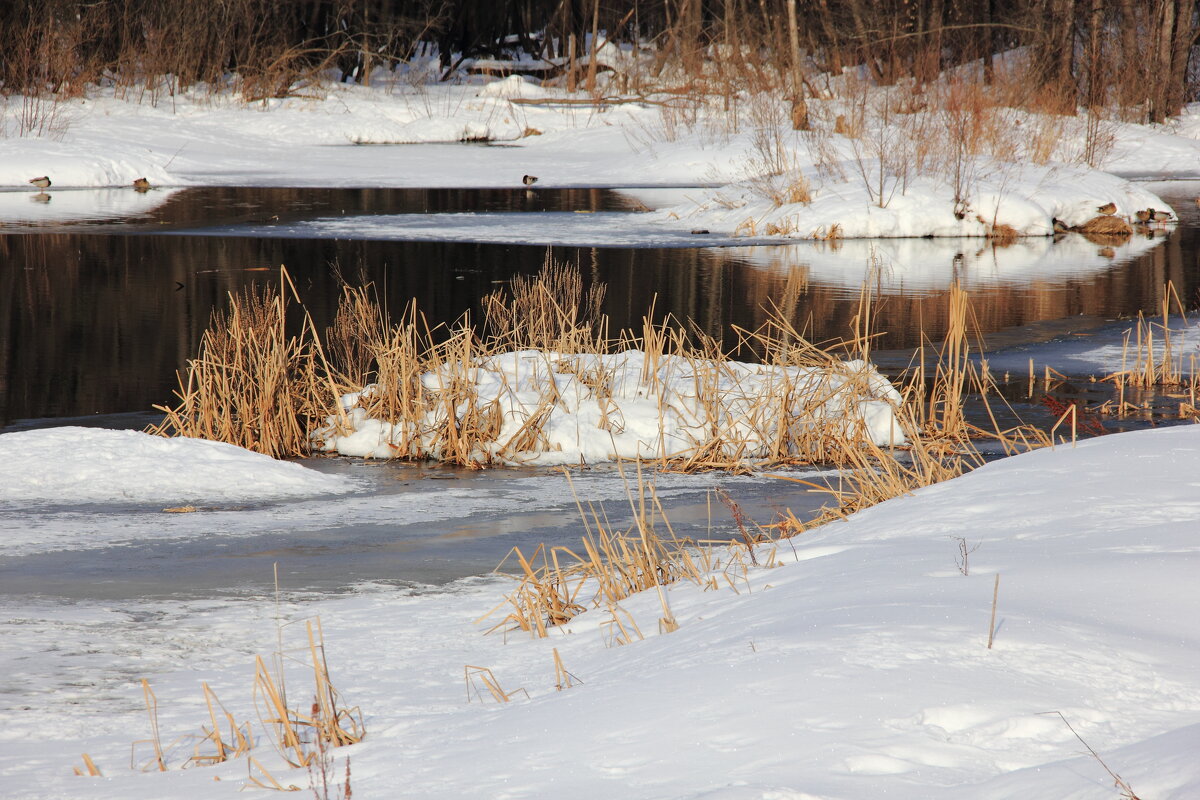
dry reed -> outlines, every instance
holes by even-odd
[[[314,344],[307,328],[300,336],[287,335],[288,292],[270,285],[261,293],[248,292],[238,297],[231,294],[228,312],[216,313],[202,337],[198,357],[189,361],[186,373],[179,376],[178,406],[156,406],[167,418],[148,432],[166,436],[175,435],[223,441],[275,457],[303,456],[309,452],[308,420],[319,410],[328,410],[330,383],[318,375],[316,363],[319,347]],[[281,271],[281,282],[291,287],[287,271]]]
[[[519,688],[511,692],[505,692],[501,687],[498,680],[490,668],[469,665],[464,665],[464,677],[467,689],[468,702],[471,702],[473,697],[483,702],[484,698],[480,685],[497,703],[506,703],[519,693],[523,693],[528,700],[528,693],[524,688]]]
[[[1140,312],[1135,328],[1126,331],[1122,355],[1122,369],[1106,376],[1104,380],[1115,383],[1123,404],[1125,387],[1130,386],[1143,389],[1154,387],[1186,387],[1195,392],[1196,354],[1186,354],[1176,347],[1171,324],[1172,306],[1183,324],[1188,322],[1182,302],[1173,284],[1169,281],[1164,288],[1160,311],[1161,322],[1148,321]]]
[[[661,465],[683,470],[744,469],[751,464],[830,460],[829,449],[854,448],[868,433],[857,419],[862,401],[889,403],[889,388],[866,363],[847,363],[810,344],[778,312],[758,331],[735,330],[739,345],[759,355],[761,367],[733,363],[721,341],[670,318],[610,337],[601,309],[603,286],[585,290],[577,268],[548,259],[540,273],[484,298],[484,336],[465,317],[451,325],[431,327],[413,303],[393,325],[368,287],[345,288],[334,323],[320,338],[306,314],[300,335],[286,334],[289,298],[295,299],[285,272],[281,273],[288,292],[268,288],[262,293],[231,297],[229,312],[216,316],[180,383],[179,402],[151,432],[216,439],[278,456],[296,456],[331,448],[336,439],[367,419],[381,421],[386,432],[370,455],[410,460],[431,459],[472,467],[527,461],[551,448],[546,427],[554,414],[570,405],[559,392],[559,376],[570,376],[576,394],[569,403],[594,403],[600,411],[599,429],[618,435],[625,429],[621,401],[639,394],[658,399],[661,424],[669,415],[677,431],[669,441],[660,435],[654,455]],[[636,387],[620,366],[633,350],[643,365]],[[481,381],[500,384],[483,394]],[[340,397],[354,389],[345,407]],[[676,378],[690,375],[687,387]]]
[[[307,645],[304,649],[307,658],[298,659],[312,674],[314,685],[313,700],[308,714],[289,706],[284,682],[283,651],[275,653],[276,669],[272,671],[261,656],[256,656],[253,695],[261,724],[278,753],[293,767],[305,767],[316,770],[327,769],[328,764],[322,764],[330,749],[360,742],[365,735],[361,709],[345,707],[330,679],[320,619],[306,622]],[[164,748],[161,739],[158,720],[159,702],[148,681],[143,679],[141,684],[151,730],[151,739],[134,742],[131,769],[168,771],[168,756],[179,743],[189,739],[195,742],[191,756],[183,763],[183,767],[214,765],[246,756],[250,781],[260,787],[281,790],[287,789],[251,755],[256,743],[249,722],[237,723],[207,683],[201,683],[209,724],[201,727],[202,736],[182,737]],[[137,746],[149,743],[154,756],[139,767],[136,761]],[[85,753],[84,762],[88,775],[99,775],[99,770]],[[76,767],[76,774],[85,774]]]

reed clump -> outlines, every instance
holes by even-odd
[[[179,375],[178,406],[154,406],[166,415],[162,422],[148,431],[159,435],[201,438],[230,443],[275,457],[303,456],[309,452],[309,423],[328,407],[328,390],[316,367],[316,349],[307,328],[298,335],[288,334],[289,295],[282,287],[268,286],[262,291],[230,296],[228,312],[215,312],[201,339],[198,356],[188,361],[186,372]],[[280,278],[291,287],[285,270]]]
[[[636,489],[627,481],[627,489],[633,521],[624,531],[614,527],[603,509],[575,497],[585,533],[576,547],[539,545],[529,557],[516,546],[495,571],[512,576],[518,585],[500,604],[476,621],[476,625],[503,611],[505,615],[487,631],[524,632],[538,638],[546,637],[551,629],[592,608],[607,608],[612,644],[623,644],[642,637],[641,629],[619,602],[641,592],[653,589],[658,592],[662,613],[659,630],[670,632],[679,628],[662,587],[684,579],[699,583],[703,571],[690,551],[693,541],[675,537],[653,485],[645,480],[639,465]],[[510,574],[502,571],[511,557],[521,569]],[[569,482],[571,473],[563,470]]]
[[[647,315],[640,330],[610,334],[602,309],[603,287],[584,288],[577,268],[548,259],[541,273],[485,297],[482,332],[466,314],[452,325],[431,327],[414,303],[392,324],[368,287],[345,288],[333,325],[319,338],[306,314],[300,335],[287,335],[288,295],[269,288],[262,294],[230,297],[230,312],[217,316],[180,383],[179,402],[151,432],[217,439],[277,456],[296,456],[318,451],[407,460],[431,459],[471,467],[532,461],[578,463],[584,451],[651,460],[676,469],[744,469],[750,464],[829,460],[831,450],[856,447],[861,439],[896,443],[903,437],[881,425],[901,398],[865,359],[844,360],[810,344],[778,313],[757,331],[735,329],[739,347],[753,352],[757,365],[734,361],[720,340],[670,318],[656,324]],[[645,431],[649,403],[657,433]]]
[[[1172,307],[1179,321],[1186,324],[1187,319],[1182,302],[1172,283],[1168,282],[1164,288],[1158,321],[1147,320],[1143,313],[1139,313],[1136,325],[1125,333],[1122,354],[1122,368],[1103,378],[1116,385],[1122,397],[1126,387],[1144,388],[1159,387],[1195,387],[1196,353],[1188,353],[1178,346],[1176,335],[1171,326]]]

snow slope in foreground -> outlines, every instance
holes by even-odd
[[[138,432],[76,427],[62,427],[0,434],[0,504],[11,507],[18,503],[182,503],[246,501],[349,492],[358,487],[351,481],[337,476],[327,475],[223,443],[187,438],[166,439]]]
[[[778,547],[784,567],[733,571],[716,592],[681,583],[666,592],[681,629],[657,636],[658,600],[652,592],[622,603],[648,637],[623,647],[605,647],[604,611],[590,610],[546,640],[482,635],[477,617],[496,605],[508,583],[468,581],[453,592],[415,594],[377,588],[346,598],[290,606],[293,616],[321,613],[333,678],[346,700],[367,712],[368,739],[342,753],[351,755],[354,798],[486,798],[509,797],[762,799],[847,798],[1107,800],[1118,796],[1110,778],[1055,713],[1059,711],[1142,798],[1183,800],[1200,794],[1200,675],[1194,665],[1200,641],[1200,595],[1193,580],[1200,566],[1200,426],[1186,426],[1110,436],[992,463],[967,476],[882,505]],[[179,770],[190,748],[172,753],[170,773],[129,772],[129,743],[148,734],[138,677],[148,677],[156,689],[163,740],[198,731],[207,718],[199,683],[207,679],[237,719],[256,719],[250,695],[253,653],[272,649],[271,601],[145,609],[78,606],[9,607],[3,623],[6,723],[0,734],[0,796],[112,798],[242,798],[245,763]],[[506,690],[527,689],[509,704],[466,702],[464,664],[487,665]],[[257,757],[285,782],[308,787],[307,774],[288,770],[263,746]],[[556,693],[552,648],[581,683]],[[91,753],[106,777],[71,776],[81,752]],[[994,649],[986,648],[995,575],[1001,575]],[[957,537],[965,537],[970,563],[961,565]]]

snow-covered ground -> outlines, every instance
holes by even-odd
[[[167,439],[135,431],[61,427],[4,434],[0,439],[0,485],[4,486],[0,507],[7,509],[17,505],[91,502],[170,503],[225,503],[248,499],[260,500],[351,492],[355,487],[353,482],[309,470],[221,442],[184,438]],[[65,460],[71,468],[62,468]]]
[[[247,761],[180,770],[208,714],[199,685],[207,680],[233,715],[263,733],[252,697],[253,656],[275,649],[278,612],[293,621],[321,615],[334,684],[365,713],[368,738],[351,749],[354,797],[518,797],[762,799],[1118,797],[1110,778],[1056,711],[1145,799],[1200,795],[1200,710],[1198,557],[1200,428],[1186,426],[1106,437],[993,463],[960,479],[882,505],[776,548],[782,567],[739,570],[713,592],[685,583],[666,590],[680,630],[658,636],[659,599],[651,593],[622,603],[647,637],[621,647],[606,647],[605,610],[590,610],[545,640],[482,634],[510,581],[475,576],[440,588],[363,584],[341,596],[295,593],[278,608],[268,592],[243,599],[66,599],[0,594],[0,798],[204,798],[244,796]],[[606,214],[548,215],[526,228],[504,215],[405,216],[306,222],[295,235],[680,244],[708,235],[719,244],[769,225],[800,237],[836,223],[842,232],[945,233],[955,210],[947,186],[919,183],[872,211],[868,182],[814,180],[810,207],[764,207],[754,133],[707,122],[689,125],[653,106],[519,105],[506,99],[543,91],[512,80],[492,85],[331,87],[325,95],[247,106],[226,95],[198,92],[140,102],[100,93],[56,107],[61,138],[0,138],[0,217],[8,222],[118,218],[149,211],[180,187],[203,185],[390,187],[523,187],[522,175],[537,175],[540,187],[637,186],[648,207],[674,209],[620,221]],[[340,531],[400,522],[464,521],[507,509],[570,508],[575,497],[563,478],[542,473],[512,481],[500,492],[433,480],[411,490],[372,494],[353,482],[205,443],[63,430],[0,435],[0,554],[10,560],[101,548],[183,541],[212,550],[231,537]],[[1110,200],[1124,216],[1143,206],[1165,207],[1151,191],[1116,178],[1196,177],[1200,160],[1200,105],[1156,128],[1114,124],[1104,174],[1074,166],[1010,167],[977,184],[966,226],[1003,222],[1042,234],[1054,215],[1072,224]],[[855,287],[876,263],[897,280],[927,271],[931,257],[922,242],[883,245],[845,242],[809,248],[821,269]],[[1101,269],[1154,243],[1092,245],[1070,236],[1062,243],[1022,242],[1039,274]],[[166,774],[131,770],[147,758],[143,676],[155,687],[163,744],[174,742]],[[467,700],[463,667],[490,667],[506,691],[527,690],[506,705]],[[1080,372],[1120,368],[1116,335],[1063,349]],[[579,498],[625,508],[623,483],[612,474],[577,480]],[[964,259],[966,269],[1001,280],[1010,250],[989,248]],[[255,755],[275,776],[308,789],[308,775],[287,769],[264,742]],[[664,499],[703,492],[700,479],[659,476]],[[556,693],[553,647],[580,684]],[[995,575],[1000,577],[994,648],[986,646]],[[791,166],[802,171],[816,158],[797,137]],[[719,478],[734,496],[766,477]],[[104,777],[75,777],[86,751]],[[1079,131],[1063,130],[1063,153],[1079,150]],[[43,197],[25,182],[42,174],[54,181]],[[287,648],[304,648],[293,624],[283,629]],[[198,513],[163,514],[162,507],[200,505]],[[157,188],[141,195],[130,186],[140,176]],[[710,187],[663,197],[661,187]]]
[[[1195,176],[1200,170],[1200,105],[1166,127],[1105,123],[1111,145],[1099,171],[1074,164],[1087,133],[1080,120],[1061,121],[1052,160],[1041,166],[976,160],[961,166],[958,185],[943,175],[876,177],[880,157],[890,164],[903,153],[864,153],[860,140],[832,133],[823,144],[776,121],[730,126],[719,113],[699,112],[694,117],[651,104],[629,103],[597,107],[564,105],[565,90],[539,87],[518,77],[492,83],[420,84],[392,78],[364,87],[333,84],[313,95],[246,105],[233,95],[199,89],[150,102],[98,90],[85,99],[63,101],[54,107],[59,138],[4,138],[0,188],[35,193],[26,181],[45,174],[53,180],[41,216],[70,212],[65,190],[82,187],[130,187],[134,178],[145,177],[156,187],[227,185],[373,187],[521,187],[525,174],[539,178],[535,188],[577,186],[712,186],[686,203],[638,224],[659,229],[656,237],[673,241],[701,228],[716,236],[812,237],[837,231],[840,236],[980,236],[999,224],[1026,235],[1047,235],[1055,218],[1068,225],[1082,224],[1103,204],[1115,203],[1118,216],[1131,219],[1137,210],[1168,208],[1155,194],[1118,176]],[[595,216],[571,221],[559,241],[581,243],[605,235],[613,220]],[[392,235],[426,239],[439,220],[417,218],[375,219],[375,227],[394,229]],[[449,227],[491,228],[486,240],[506,241],[504,215],[446,219]],[[797,204],[785,196],[798,175],[805,175],[813,201]],[[325,235],[344,233],[343,223],[330,221]],[[513,104],[512,99],[545,100],[536,104]],[[764,134],[777,142],[764,150]]]
[[[1200,637],[1200,599],[1192,579],[1200,564],[1195,534],[1200,512],[1200,428],[1191,426],[1117,435],[992,463],[961,479],[889,502],[775,548],[782,567],[734,569],[715,591],[680,583],[666,591],[680,630],[658,635],[659,601],[653,592],[622,603],[647,638],[619,647],[606,646],[605,610],[589,610],[545,640],[482,633],[495,621],[478,621],[512,585],[501,579],[473,579],[429,592],[369,586],[340,599],[287,598],[281,612],[288,622],[321,615],[332,677],[347,703],[362,707],[369,736],[337,756],[350,755],[355,798],[413,797],[748,798],[1105,798],[1118,796],[1103,766],[1086,753],[1057,711],[1141,797],[1188,799],[1200,791],[1200,677],[1193,664]],[[234,717],[262,733],[251,694],[254,656],[275,649],[276,603],[266,596],[238,601],[6,602],[0,656],[5,725],[0,730],[0,794],[6,797],[205,798],[243,796],[247,762],[180,769],[207,718],[200,682],[207,681]],[[168,773],[130,770],[130,745],[150,735],[139,681],[148,677],[158,699],[158,722],[164,744],[185,738],[168,752]],[[526,689],[507,704],[469,700],[463,670],[466,664],[489,667],[506,692]],[[309,789],[307,774],[287,769],[263,740],[255,755],[277,779]],[[579,683],[556,692],[553,648]],[[994,646],[986,648],[995,576],[1000,575]],[[303,626],[284,627],[285,648],[303,648]],[[73,776],[86,751],[104,777]],[[145,742],[134,748],[138,765],[151,754]],[[291,679],[297,688],[305,678],[297,665]],[[963,565],[958,536],[970,555]]]

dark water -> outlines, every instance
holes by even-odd
[[[193,354],[211,315],[233,292],[274,280],[285,264],[318,327],[331,320],[343,282],[373,281],[390,310],[401,310],[415,298],[432,324],[453,321],[466,311],[477,314],[480,297],[520,273],[534,274],[546,258],[545,246],[303,237],[295,234],[315,218],[472,211],[530,212],[553,226],[555,213],[635,211],[640,204],[609,190],[491,191],[199,189],[139,198],[131,192],[57,193],[50,202],[72,211],[53,220],[24,196],[1,196],[0,221],[0,429],[64,423],[137,428],[156,418],[148,410],[171,399],[176,373]],[[923,336],[936,340],[944,333],[949,282],[956,278],[970,290],[979,326],[991,349],[1080,335],[1159,307],[1167,280],[1189,304],[1200,286],[1196,208],[1186,187],[1174,202],[1185,223],[1137,242],[1142,252],[1077,239],[1000,249],[979,241],[687,248],[558,247],[553,257],[578,264],[586,282],[605,282],[612,328],[637,327],[651,304],[659,321],[669,313],[731,343],[730,326],[756,329],[774,307],[817,342],[848,336],[864,280],[875,288],[876,358],[901,365]],[[233,536],[185,537],[111,544],[0,559],[0,594],[106,599],[264,590],[277,562],[286,587],[329,592],[363,581],[443,582],[488,571],[515,545],[573,544],[579,533],[573,502],[541,498],[510,512],[486,508],[433,525],[421,519],[351,521],[331,528],[264,530]],[[323,460],[316,468],[373,475],[373,496],[449,482],[471,484],[481,497],[503,497],[526,473],[498,470],[480,476],[424,465],[357,465],[352,460]],[[777,481],[730,488],[754,519],[767,522],[775,510],[790,508],[800,516],[826,499]],[[714,521],[705,483],[672,498],[667,509],[682,535],[702,535]],[[1098,402],[1096,385],[1082,380],[1060,388],[1060,395]],[[121,527],[121,514],[159,513],[152,508],[104,511],[102,525]],[[1038,411],[1033,395],[1014,383],[1010,398]],[[18,524],[57,525],[54,513],[36,521],[17,508]],[[288,226],[288,236],[269,235],[272,225]]]
[[[285,264],[319,327],[332,319],[342,282],[374,281],[388,307],[398,312],[415,299],[433,324],[452,321],[465,311],[478,312],[479,298],[519,273],[535,273],[546,257],[545,247],[461,242],[417,242],[236,235],[240,225],[296,224],[319,217],[459,211],[633,211],[639,203],[610,190],[542,191],[231,189],[180,190],[159,203],[154,195],[99,195],[90,214],[87,196],[56,195],[51,204],[71,202],[80,211],[68,222],[21,218],[0,225],[0,428],[19,420],[142,412],[171,399],[176,373],[194,351],[213,310],[223,308],[229,293],[278,278],[278,268]],[[1157,308],[1169,279],[1183,298],[1193,299],[1200,284],[1194,206],[1189,199],[1174,204],[1187,218],[1177,231],[1155,233],[1161,244],[1134,258],[1101,244],[1072,245],[1088,265],[1076,269],[1050,257],[1047,275],[1009,265],[1020,253],[976,241],[924,243],[895,257],[908,263],[880,281],[863,264],[877,255],[852,242],[839,249],[805,243],[780,247],[641,248],[559,247],[553,256],[579,264],[586,281],[607,283],[606,310],[614,328],[637,327],[653,303],[656,319],[693,320],[703,330],[731,342],[730,325],[754,329],[774,306],[818,342],[849,336],[863,280],[880,282],[875,330],[883,332],[876,349],[902,351],[944,331],[947,287],[954,274],[970,288],[979,325],[992,347],[1036,340],[1092,328]],[[214,228],[228,232],[218,236],[180,233]]]

